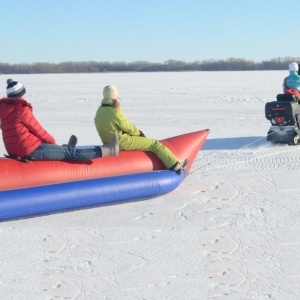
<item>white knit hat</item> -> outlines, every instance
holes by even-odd
[[[299,67],[297,63],[295,62],[293,62],[289,64],[289,71],[293,71],[298,72]]]
[[[116,87],[112,85],[107,85],[109,86],[105,86],[103,90],[103,95],[104,99],[110,100],[114,100],[118,98],[118,91]]]

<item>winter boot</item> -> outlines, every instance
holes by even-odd
[[[174,171],[178,174],[181,174],[182,171],[184,171],[188,163],[188,160],[186,159],[182,162],[178,162],[173,166],[169,169]]]
[[[104,144],[104,145],[100,147],[102,152],[102,157],[110,156],[111,155],[118,156],[119,154],[119,141],[118,137],[116,133],[114,133],[113,136],[112,140],[110,144]]]
[[[68,147],[75,148],[75,147],[77,143],[77,137],[75,135],[71,135],[67,145]]]

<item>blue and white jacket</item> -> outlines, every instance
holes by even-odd
[[[284,80],[283,85],[283,91],[286,91],[284,90],[290,88],[293,89],[298,89],[296,90],[300,91],[300,77],[296,71],[290,71],[289,77],[288,75]]]

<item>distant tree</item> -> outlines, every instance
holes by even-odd
[[[0,74],[27,74],[60,73],[92,73],[115,72],[147,72],[194,71],[238,71],[261,70],[287,70],[288,64],[292,61],[300,62],[300,57],[280,57],[260,62],[255,62],[251,60],[247,60],[242,58],[229,58],[225,60],[221,60],[207,59],[202,61],[198,60],[193,62],[186,62],[179,60],[170,59],[162,63],[154,63],[146,61],[135,61],[130,63],[126,62],[114,62],[102,61],[104,62],[88,61],[79,62],[71,61],[63,62],[55,64],[53,63],[40,62],[31,64],[16,64],[0,63]]]

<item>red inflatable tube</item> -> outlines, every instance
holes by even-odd
[[[31,161],[28,163],[23,163],[16,160],[5,158],[0,158],[0,173],[1,177],[0,184],[0,190],[6,190],[68,182],[91,179],[147,172],[155,170],[164,170],[165,168],[161,161],[155,155],[151,153],[139,151],[121,151],[120,155],[94,159],[88,162],[52,161]],[[186,172],[188,174],[194,160],[202,146],[205,143],[209,130],[201,130],[161,140],[161,142],[171,150],[177,156],[179,160],[189,159],[189,163]]]

